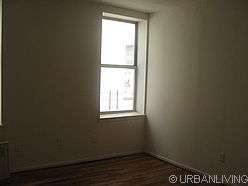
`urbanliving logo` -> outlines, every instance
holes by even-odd
[[[194,184],[207,183],[215,183],[219,184],[223,183],[238,184],[248,183],[248,175],[228,175],[230,176],[223,175],[217,176],[219,175],[202,175],[204,176],[196,175],[181,175],[177,176],[175,175],[171,175],[169,178],[169,182],[172,183],[190,183]]]

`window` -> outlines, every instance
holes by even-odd
[[[137,44],[137,22],[119,20],[115,19],[107,19],[103,18],[102,21],[102,35],[101,58],[101,76],[100,99],[100,112],[116,112],[135,111],[136,97],[136,86],[137,64],[136,56]]]

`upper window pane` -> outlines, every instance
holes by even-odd
[[[130,23],[118,21],[103,19],[102,22],[102,35],[101,56],[101,64],[125,65],[134,65],[135,43],[135,25],[134,23]]]

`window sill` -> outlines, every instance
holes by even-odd
[[[135,112],[128,112],[126,113],[122,113],[106,114],[101,114],[99,119],[102,120],[112,119],[125,118],[145,118],[146,116],[146,115],[141,113]]]

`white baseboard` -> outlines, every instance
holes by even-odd
[[[181,163],[176,162],[173,160],[167,158],[161,155],[151,152],[144,152],[147,154],[159,159],[174,165],[178,167],[182,168],[191,172],[202,175],[209,175],[209,174],[203,171],[201,171],[186,165]]]
[[[145,153],[149,155],[159,159],[166,162],[176,166],[184,169],[196,174],[210,176],[210,174],[206,172],[199,170],[184,164],[176,162],[173,160],[167,158],[163,156],[156,153],[146,151]],[[224,185],[235,186],[240,186],[237,184],[223,183]],[[220,181],[222,180],[217,180]]]
[[[22,167],[15,168],[9,172],[14,173],[18,172],[34,170],[46,168],[49,168],[62,166],[75,164],[79,163],[83,163],[91,161],[101,160],[110,158],[114,158],[129,155],[141,153],[145,153],[142,150],[140,151],[133,151],[117,153],[110,154],[100,155],[93,156],[80,159],[64,161],[60,162],[51,163],[35,165],[32,166]]]

